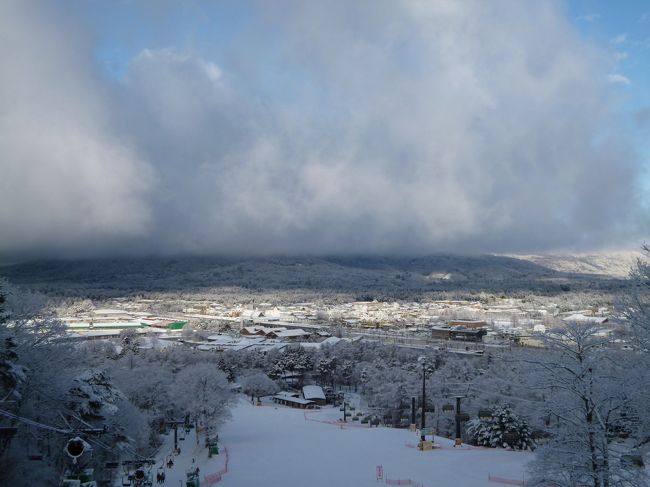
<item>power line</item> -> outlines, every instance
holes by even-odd
[[[70,434],[74,431],[70,430],[63,430],[63,429],[51,426],[23,417],[19,416],[8,411],[2,410],[0,408],[0,415],[22,422],[34,427],[43,429],[63,434]]]

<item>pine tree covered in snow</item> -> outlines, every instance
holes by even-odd
[[[280,355],[274,364],[270,374],[269,375],[274,378],[278,378],[283,377],[286,373],[292,374],[303,375],[312,369],[314,365],[312,356],[303,349],[302,348],[288,349]]]
[[[218,368],[225,374],[228,381],[229,382],[234,382],[235,380],[235,373],[233,367],[228,363],[223,358],[220,358],[217,364]]]
[[[316,368],[318,375],[323,383],[328,383],[334,386],[334,375],[336,368],[336,357],[324,357],[318,361]]]
[[[525,420],[516,415],[509,406],[505,406],[494,412],[493,416],[487,420],[475,419],[468,422],[467,431],[475,443],[480,446],[510,448],[522,450],[535,448],[535,444],[531,437],[531,432]]]

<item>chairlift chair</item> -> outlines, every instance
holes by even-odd
[[[37,440],[35,446],[33,446],[32,441],[28,441],[27,448],[28,455],[27,453],[28,460],[33,461],[42,461],[44,456],[43,453],[44,449],[42,440]]]
[[[13,437],[17,432],[17,427],[8,427],[0,426],[0,438],[3,439],[9,439]]]
[[[487,409],[481,409],[478,411],[478,415],[481,420],[488,420],[492,418],[493,416],[493,414],[491,410]]]

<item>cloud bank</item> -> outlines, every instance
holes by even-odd
[[[162,253],[312,253],[396,253],[535,251],[563,248],[593,248],[631,237],[642,225],[637,190],[641,169],[632,147],[618,129],[609,76],[614,57],[579,38],[565,18],[562,5],[554,2],[481,1],[401,2],[379,0],[371,3],[282,1],[245,3],[250,16],[228,41],[204,48],[175,45],[145,45],[129,60],[123,80],[100,76],[93,54],[97,41],[91,25],[62,14],[53,3],[2,2],[0,13],[0,254],[100,255]]]

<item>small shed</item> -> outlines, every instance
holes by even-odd
[[[313,401],[304,399],[297,396],[299,395],[283,391],[278,393],[272,398],[275,403],[295,408],[308,409],[313,409],[318,407]]]
[[[325,394],[323,390],[320,386],[314,385],[308,385],[303,387],[302,392],[304,399],[311,401],[319,405],[326,405],[326,398]]]

